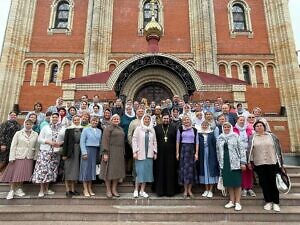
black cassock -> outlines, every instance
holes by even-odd
[[[153,189],[157,194],[159,196],[172,196],[178,193],[178,175],[177,171],[178,163],[176,159],[176,138],[177,130],[174,125],[170,124],[169,126],[163,125],[159,125],[155,127],[156,136],[157,140],[157,145],[158,151],[157,158],[154,162],[154,178]]]

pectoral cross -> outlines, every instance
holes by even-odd
[[[166,135],[164,138],[165,142],[167,142],[168,138]]]

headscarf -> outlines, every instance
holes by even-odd
[[[124,112],[125,114],[128,118],[132,118],[135,117],[135,112],[133,108],[133,107],[130,106],[131,105],[126,105],[125,108]],[[129,106],[131,108],[131,115],[128,114],[126,109],[128,108]]]
[[[152,117],[150,115],[146,114],[142,117],[141,122],[141,126],[143,130],[151,132],[153,131],[153,124]],[[145,117],[149,117],[150,118],[150,122],[149,126],[146,126],[144,123],[144,119]]]
[[[71,124],[67,129],[82,128],[84,127],[81,125],[81,119],[79,125],[75,125],[73,121],[75,117],[76,119],[76,117],[80,118],[80,116],[76,115],[75,114],[72,118],[72,120]]]
[[[222,125],[222,134],[219,135],[222,136],[226,139],[228,140],[230,136],[235,135],[236,135],[233,131],[233,126],[230,124],[232,123],[226,122]],[[224,126],[226,125],[230,126],[230,131],[227,135],[224,131]]]
[[[185,104],[183,107],[183,111],[181,115],[180,113],[179,119],[180,117],[181,119],[186,115],[190,117],[191,119],[191,106],[189,104]],[[189,108],[188,112],[185,111],[185,107],[188,107]]]
[[[208,134],[213,132],[211,129],[210,125],[208,121],[203,121],[201,124],[201,125],[196,125],[195,128],[197,129],[198,133],[204,134]],[[202,128],[202,124],[206,123],[207,123],[208,126],[207,129],[203,130],[205,129]]]
[[[28,119],[26,119],[23,124],[23,129],[22,130],[26,131],[30,131],[30,133],[33,129],[34,122],[33,124],[32,120]],[[26,129],[26,126],[25,126],[28,121],[31,121],[32,125],[31,129],[27,130],[29,129]]]
[[[201,125],[205,120],[205,116],[203,112],[203,111],[199,112],[196,112],[192,122],[194,126],[195,125]],[[200,120],[196,115],[198,113],[200,113],[202,116]]]

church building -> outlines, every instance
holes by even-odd
[[[300,75],[288,7],[288,0],[101,0],[12,0],[0,65],[0,89],[2,100],[0,111],[1,120],[6,119],[8,112],[16,107],[22,112],[31,111],[34,103],[38,101],[42,103],[45,109],[54,104],[57,97],[62,96],[65,102],[73,102],[86,93],[90,99],[97,93],[103,102],[121,98],[124,102],[128,99],[139,100],[144,97],[150,100],[158,101],[178,95],[187,102],[194,102],[208,100],[213,101],[219,96],[233,104],[242,103],[249,111],[258,106],[262,109],[274,133],[279,137],[286,152],[300,152]]]

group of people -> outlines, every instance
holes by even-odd
[[[135,183],[133,197],[149,198],[146,188],[146,183],[152,183],[152,190],[159,196],[173,196],[181,191],[179,187],[183,186],[183,198],[195,198],[192,189],[194,184],[202,184],[206,187],[202,197],[213,198],[214,188],[222,177],[224,187],[228,189],[230,200],[224,208],[233,208],[238,211],[242,209],[241,196],[257,196],[253,190],[253,170],[257,173],[266,204],[263,209],[268,210],[280,211],[279,202],[279,193],[276,187],[275,177],[278,170],[283,169],[281,149],[278,139],[271,131],[267,121],[263,118],[261,109],[257,107],[250,113],[239,103],[236,110],[219,97],[213,104],[208,101],[193,103],[185,103],[176,95],[171,99],[162,100],[159,105],[152,101],[149,105],[147,99],[143,99],[139,102],[129,100],[124,103],[118,98],[114,104],[100,102],[99,96],[95,95],[92,102],[88,102],[88,96],[83,95],[80,104],[73,105],[69,103],[64,107],[62,97],[58,98],[55,105],[51,106],[43,114],[42,103],[35,103],[33,111],[26,116],[23,127],[17,123],[17,112],[11,112],[7,121],[0,125],[0,160],[1,182],[7,182],[12,185],[6,199],[11,199],[15,196],[25,196],[22,186],[23,182],[31,182],[40,184],[39,197],[54,194],[48,185],[56,180],[61,169],[66,188],[66,197],[72,197],[80,194],[74,187],[79,180],[83,185],[83,195],[87,197],[94,196],[92,182],[98,177],[105,181],[107,198],[120,197],[117,188],[119,183],[128,175],[132,175]]]

